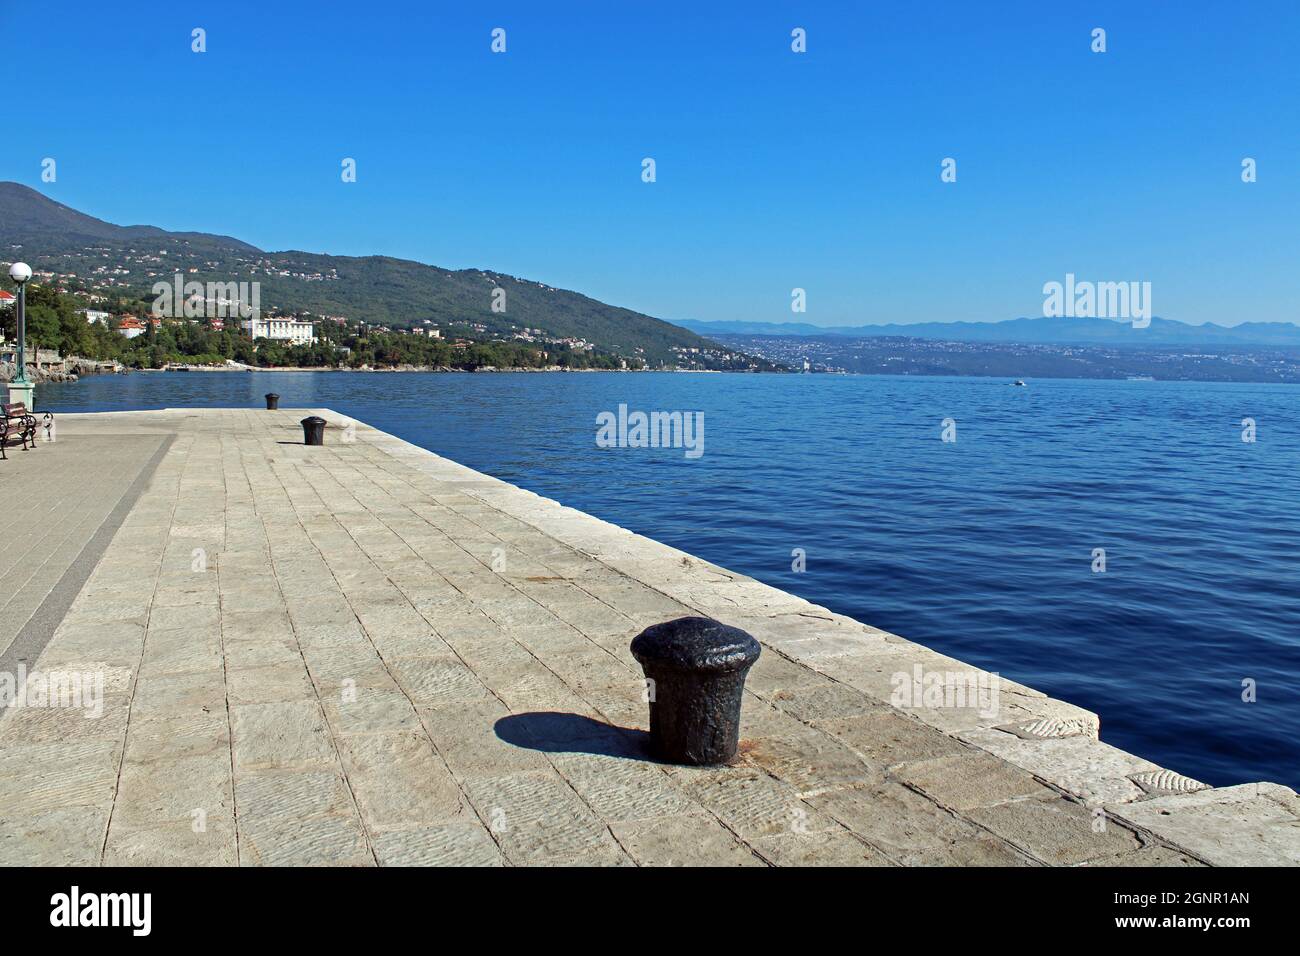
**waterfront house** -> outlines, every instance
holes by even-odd
[[[316,343],[315,324],[309,320],[285,317],[257,317],[241,321],[241,326],[251,339],[264,338],[276,341],[284,341],[291,345],[312,344]]]

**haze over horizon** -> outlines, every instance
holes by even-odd
[[[1052,11],[1017,2],[990,12],[950,2],[915,10],[862,10],[840,3],[805,12],[770,2],[702,12],[677,3],[611,11],[589,2],[547,12],[508,2],[487,13],[435,12],[409,2],[367,11],[360,30],[355,10],[323,11],[295,1],[271,8],[239,1],[202,13],[147,1],[127,11],[71,2],[53,31],[33,6],[0,9],[0,29],[11,38],[0,71],[24,103],[10,113],[0,175],[105,221],[231,235],[265,249],[394,256],[452,268],[485,268],[542,281],[669,320],[799,322],[826,327],[937,321],[998,321],[1041,314],[1043,283],[1065,278],[1152,282],[1154,315],[1185,322],[1295,321],[1300,312],[1299,241],[1291,221],[1300,190],[1287,168],[1300,151],[1295,124],[1300,74],[1293,56],[1300,18],[1293,4],[1266,2],[1224,18],[1207,2],[1166,10],[1127,10],[1121,3],[1068,4]],[[143,83],[156,84],[148,111],[122,108]],[[792,28],[807,29],[808,53],[790,51]],[[492,28],[507,29],[507,53],[490,52]],[[340,160],[357,159],[357,182],[340,182]],[[940,161],[956,158],[957,182],[940,182]],[[1242,158],[1258,161],[1258,182],[1241,182]],[[1092,28],[1107,29],[1107,52],[1090,51]],[[808,312],[791,313],[790,293],[807,289]],[[207,53],[191,52],[193,28],[206,29]],[[642,158],[655,158],[657,182],[641,182]],[[41,181],[43,159],[57,160],[57,180]]]

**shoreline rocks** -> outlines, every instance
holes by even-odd
[[[36,383],[76,382],[81,376],[99,374],[120,373],[125,370],[118,362],[102,362],[75,356],[51,363],[42,362],[39,367],[33,363],[27,363],[28,377]],[[0,362],[0,382],[8,383],[16,377],[16,362]]]

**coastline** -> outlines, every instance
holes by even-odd
[[[304,367],[298,366],[266,367],[242,365],[208,366],[171,364],[160,369],[128,369],[134,372],[304,372],[314,373],[327,372],[370,373],[441,373],[464,374],[501,373],[636,373],[661,371],[678,373],[723,374],[723,370],[707,369],[621,369],[569,368],[557,366],[542,368],[520,367],[482,367],[475,369],[461,369],[443,366],[405,366],[383,367]]]
[[[31,381],[37,384],[48,383],[74,382],[85,376],[105,374],[123,374],[130,370],[116,362],[102,361],[74,356],[43,364],[27,363],[27,368]],[[7,383],[13,380],[16,369],[15,363],[0,363],[0,383]],[[50,368],[54,364],[58,368]]]

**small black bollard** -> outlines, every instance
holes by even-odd
[[[275,393],[267,393],[265,396],[267,410],[278,410],[278,403],[280,396]]]
[[[323,445],[324,430],[327,422],[318,416],[310,416],[300,421],[303,428],[305,445]]]
[[[743,630],[703,617],[685,617],[647,628],[631,644],[631,653],[643,667],[650,689],[650,745],[656,755],[667,762],[689,764],[724,764],[734,759],[738,749],[742,694],[747,673],[760,655],[760,644]]]

